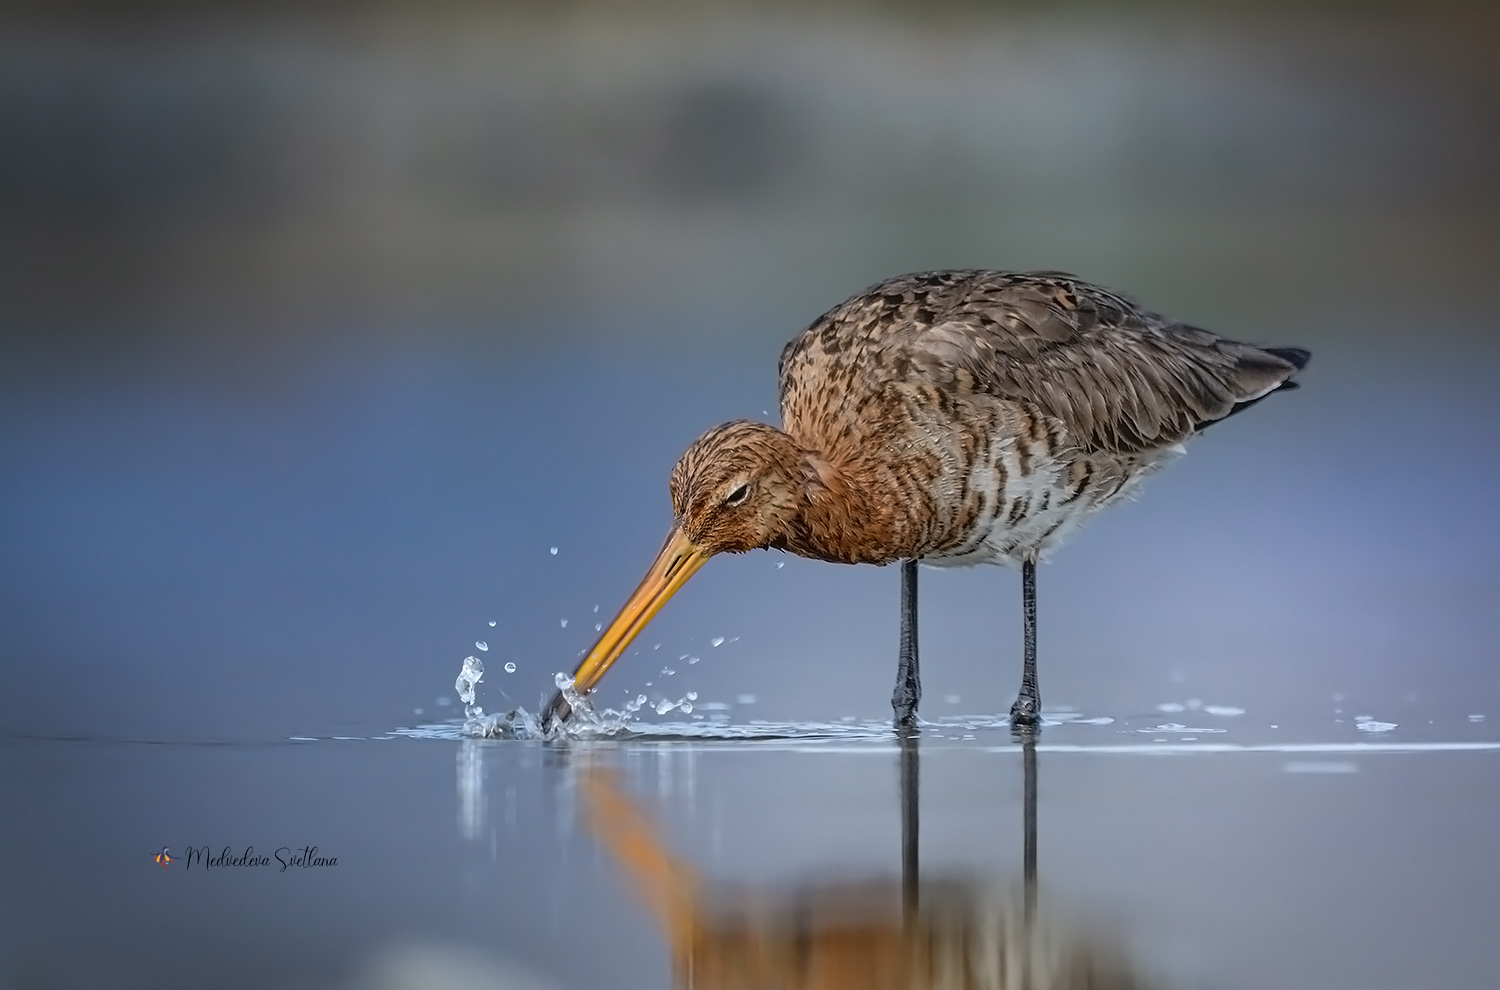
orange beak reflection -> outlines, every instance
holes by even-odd
[[[605,673],[672,595],[677,592],[711,555],[689,539],[679,524],[674,524],[665,543],[641,583],[574,672],[574,690],[581,696],[593,689]],[[565,721],[573,713],[559,690],[543,711],[540,724],[545,732],[556,718]]]

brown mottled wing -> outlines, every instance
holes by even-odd
[[[1292,362],[1262,349],[1160,318],[1102,289],[1061,273],[1016,273],[969,271],[921,273],[888,280],[830,312],[788,347],[782,358],[783,394],[796,349],[827,345],[834,334],[843,339],[835,346],[860,351],[867,388],[881,380],[913,382],[958,392],[985,393],[1030,404],[1062,422],[1077,442],[1089,448],[1130,454],[1170,445],[1284,383],[1298,370]]]

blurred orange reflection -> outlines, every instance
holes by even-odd
[[[753,889],[709,882],[663,846],[657,827],[623,791],[613,770],[591,768],[584,773],[581,790],[587,826],[629,876],[634,891],[649,907],[670,944],[674,987],[701,990],[1038,990],[1143,988],[1115,943],[1081,928],[1051,921],[1034,911],[1035,882],[1020,884],[956,878],[921,881],[911,849],[903,859],[903,878],[879,877],[801,884],[786,890]],[[914,758],[903,756],[903,818],[916,812]],[[1034,824],[1034,755],[1028,752],[1027,825]],[[915,821],[903,821],[903,834],[915,838]]]

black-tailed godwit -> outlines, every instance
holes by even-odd
[[[1010,715],[1014,726],[1036,725],[1041,713],[1036,671],[1036,564],[1088,515],[1130,494],[1143,478],[1179,455],[1187,438],[1285,388],[1310,357],[1305,349],[1241,344],[1141,309],[1119,296],[1066,274],[966,270],[908,274],[885,281],[827,311],[786,346],[779,362],[782,427],[739,420],[711,429],[688,448],[670,475],[675,522],[647,576],[575,670],[574,691],[587,693],[669,598],[713,555],[771,548],[836,563],[902,564],[901,627],[897,682],[892,702],[898,724],[913,724],[920,696],[917,638],[917,566],[994,563],[1018,566],[1022,572],[1024,641],[1022,685]],[[560,691],[543,711],[543,727],[571,712]]]

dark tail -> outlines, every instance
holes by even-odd
[[[1261,348],[1266,352],[1283,359],[1294,365],[1299,371],[1305,367],[1311,356],[1309,351],[1303,348],[1286,347],[1282,348]],[[1292,383],[1284,383],[1284,387]]]
[[[1259,349],[1291,364],[1299,371],[1305,367],[1311,356],[1310,351],[1302,348],[1290,347],[1259,348]],[[1296,381],[1289,378],[1270,391],[1253,399],[1235,404],[1220,421],[1251,407],[1277,392],[1293,390],[1300,387]],[[1206,428],[1210,423],[1200,424],[1199,429]]]

